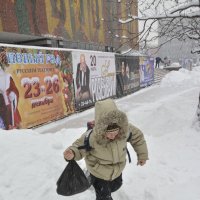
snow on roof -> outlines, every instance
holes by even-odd
[[[52,50],[65,51],[80,52],[86,53],[86,52],[101,53],[112,54],[116,54],[113,52],[106,52],[98,51],[90,50],[74,49],[67,48],[55,47],[48,47],[36,46],[26,45],[22,45],[10,44],[0,43],[0,46],[11,47],[31,49],[37,49]]]

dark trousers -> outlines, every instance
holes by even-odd
[[[159,68],[159,64],[161,63],[157,62],[156,63],[155,68]]]
[[[122,184],[122,173],[120,176],[115,179],[111,181],[107,181],[102,179],[100,179],[92,175],[91,174],[92,179],[92,183],[95,189],[96,195],[96,200],[113,200],[111,196],[111,193],[114,192],[120,188]]]

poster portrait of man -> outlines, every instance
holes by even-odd
[[[76,88],[77,86],[76,96],[78,100],[84,100],[89,98],[90,96],[90,87],[89,89],[90,81],[90,71],[88,65],[86,63],[85,56],[86,55],[82,54],[80,56],[80,63],[77,64],[76,79]]]

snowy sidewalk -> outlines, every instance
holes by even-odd
[[[198,155],[200,154],[200,136],[199,131],[192,126],[197,108],[200,88],[200,67],[193,71],[189,71],[183,70],[175,72],[171,72],[164,77],[161,84],[145,88],[131,95],[115,100],[119,107],[127,114],[130,121],[143,131],[148,146],[150,159],[145,166],[141,167],[136,165],[137,159],[133,149],[128,145],[132,160],[132,163],[126,165],[123,175],[123,184],[121,188],[113,194],[113,200],[200,200],[200,194],[199,188],[200,182],[200,159]],[[66,161],[63,158],[63,151],[73,142],[86,130],[86,122],[94,117],[93,108],[89,110],[75,114],[64,119],[33,130],[27,129],[5,131],[0,129],[0,150],[1,154],[0,165],[0,200],[23,200],[27,199],[32,200],[95,200],[95,195],[93,187],[83,193],[68,197],[60,196],[56,194],[56,182],[66,165]],[[78,162],[83,169],[86,169],[84,159]],[[38,130],[45,133],[41,135]]]

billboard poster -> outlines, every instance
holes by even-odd
[[[111,97],[116,96],[116,78],[115,63],[115,59],[114,54],[110,53],[106,53],[81,51],[73,51],[72,53],[74,84],[76,106],[76,110],[81,110],[93,105],[97,101]]]
[[[140,86],[140,82],[139,65],[139,57],[137,56],[126,56],[116,55],[116,61],[117,79],[117,97],[132,93],[133,92],[139,90]]]
[[[153,84],[154,80],[154,58],[146,57],[140,57],[140,85],[141,87],[145,87],[150,85]]]
[[[72,73],[71,56],[71,52],[40,48],[12,46],[0,45],[0,128],[4,129],[21,128],[28,128],[63,117],[74,112],[73,78]]]

